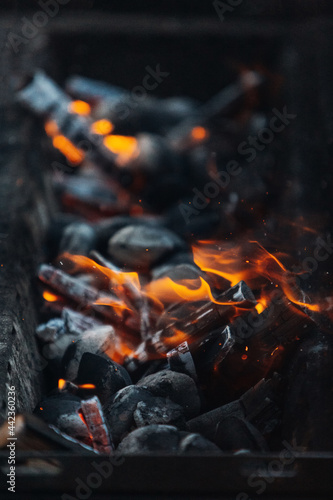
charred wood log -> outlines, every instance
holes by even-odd
[[[246,420],[256,427],[261,433],[266,434],[270,433],[276,426],[280,420],[281,408],[280,379],[277,375],[273,378],[268,380],[261,380],[257,385],[250,389],[239,399],[203,414],[195,418],[188,421],[188,426],[191,432],[198,432],[210,440],[214,440],[215,432],[217,424],[227,418],[231,417],[235,417]]]
[[[95,311],[99,315],[106,318],[111,321],[118,324],[122,322],[124,318],[118,314],[112,306],[113,305],[122,307],[122,302],[118,299],[109,294],[104,293],[91,286],[87,285],[80,280],[50,265],[43,264],[40,268],[38,276],[41,281],[60,294],[74,302],[80,304],[81,307]],[[108,304],[107,306],[103,304]]]

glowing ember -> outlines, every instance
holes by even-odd
[[[111,133],[113,131],[114,127],[112,123],[108,120],[104,119],[102,119],[95,122],[91,125],[91,132],[100,135],[107,135]]]
[[[54,294],[46,290],[43,293],[43,298],[48,302],[55,302],[59,300],[61,298]]]
[[[91,110],[91,108],[89,104],[85,102],[80,100],[75,100],[77,101],[73,101],[70,103],[68,108],[69,112],[85,116],[90,114]]]
[[[45,130],[48,136],[50,137],[54,137],[54,136],[59,134],[59,129],[56,122],[53,120],[48,120],[45,124]]]
[[[85,156],[83,151],[79,149],[68,139],[62,135],[57,135],[53,137],[53,146],[61,152],[69,161],[72,165],[76,165],[81,164]]]
[[[63,379],[59,379],[58,382],[58,389],[61,390],[66,386],[66,381]]]
[[[192,129],[191,134],[192,139],[193,139],[196,141],[201,141],[207,138],[208,136],[208,132],[205,128],[201,126],[197,126]]]
[[[120,165],[127,162],[130,159],[136,158],[138,156],[139,152],[137,139],[134,137],[115,135],[108,135],[104,138],[103,143],[110,151],[118,156],[117,160]]]

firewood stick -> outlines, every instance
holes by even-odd
[[[119,299],[105,293],[103,293],[92,287],[83,283],[79,280],[50,265],[43,265],[40,266],[38,277],[41,281],[65,297],[85,307],[92,309],[97,313],[117,323],[122,322],[122,315],[118,315],[114,308],[111,306],[123,308],[124,304]],[[108,304],[107,306],[99,305],[97,302]]]

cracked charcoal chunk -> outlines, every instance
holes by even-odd
[[[182,373],[175,372],[168,370],[164,370],[148,376],[140,380],[137,384],[137,386],[147,388],[154,396],[158,396],[170,399],[184,408],[185,417],[190,418],[199,414],[201,404],[197,388],[192,378]]]
[[[95,247],[96,243],[96,234],[94,228],[90,225],[82,222],[82,223],[75,222],[67,226],[64,230],[61,240],[59,249],[59,253],[68,252],[74,255],[88,255],[91,250]]]
[[[111,401],[103,405],[104,414],[112,434],[113,440],[115,443],[119,443],[130,430],[135,427],[134,415],[133,415],[138,403],[143,402],[149,406],[153,405],[154,398],[148,390],[143,388],[132,385],[129,385],[116,393],[111,400]]]
[[[86,352],[82,356],[79,367],[76,382],[78,384],[94,384],[96,387],[96,392],[102,404],[104,404],[110,400],[111,396],[118,392],[119,390],[132,383],[131,379],[125,368],[111,360],[95,354]]]
[[[167,425],[148,425],[148,426],[137,429],[133,431],[123,439],[118,448],[117,451],[124,455],[139,455],[159,452],[173,454],[177,452],[180,438],[180,433],[175,427]]]
[[[89,445],[91,441],[87,427],[80,417],[79,413],[81,406],[81,399],[72,394],[62,392],[44,398],[37,406],[34,411],[34,414],[41,418],[46,423],[57,427],[62,432]]]
[[[249,422],[241,418],[234,416],[229,416],[220,422],[217,426],[214,441],[222,451],[234,451],[242,449],[245,449],[253,451],[268,451],[267,443],[261,433]]]
[[[181,454],[198,453],[203,454],[201,453],[216,454],[221,454],[221,451],[216,445],[199,434],[191,433],[186,433],[185,437],[183,437],[179,445],[179,451]]]
[[[146,426],[152,424],[160,424],[171,425],[181,429],[185,429],[186,425],[183,408],[179,405],[165,398],[155,397],[152,405],[148,404],[143,401],[139,402],[134,413],[134,420],[137,426],[140,427]]]
[[[56,424],[58,418],[63,414],[67,414],[74,413],[80,409],[81,403],[81,399],[75,395],[63,392],[44,397],[34,410],[34,414],[41,418],[46,422],[52,424]]]
[[[109,255],[115,259],[121,264],[136,268],[143,268],[148,269],[168,255],[178,250],[181,250],[185,245],[179,237],[170,231],[162,227],[156,227],[144,225],[131,225],[124,228],[115,233],[109,241],[108,250]]]
[[[113,327],[109,325],[105,325],[90,330],[86,330],[81,336],[81,337],[72,342],[66,351],[63,358],[64,378],[69,381],[74,381],[77,376],[80,362],[83,354],[87,352],[101,355],[109,349],[112,346],[115,333],[115,331]]]

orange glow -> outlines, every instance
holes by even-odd
[[[48,120],[45,124],[45,130],[46,132],[49,137],[53,137],[58,134],[59,134],[59,129],[56,122],[53,120]]]
[[[118,336],[115,345],[114,345],[106,351],[106,353],[111,359],[117,363],[122,364],[123,364],[125,359],[129,357],[135,358],[136,356],[134,349],[134,346],[128,345],[125,340]]]
[[[123,315],[122,313],[127,310],[131,310],[130,309],[125,303],[111,298],[105,297],[94,302],[95,305],[107,306],[112,308],[115,312],[120,319]]]
[[[149,359],[165,356],[168,349],[190,340],[186,333],[177,328],[185,314],[184,309],[179,313],[176,304],[190,302],[188,307],[189,315],[197,306],[196,301],[234,306],[231,314],[234,318],[241,313],[242,302],[222,301],[215,298],[229,287],[227,280],[232,287],[243,280],[255,293],[257,304],[250,306],[256,309],[256,313],[261,314],[272,302],[273,297],[279,297],[282,293],[294,304],[312,311],[333,314],[333,298],[328,297],[324,301],[312,303],[303,295],[296,282],[297,273],[289,271],[286,264],[288,256],[282,253],[270,253],[257,241],[245,242],[233,246],[228,242],[200,241],[193,248],[194,261],[207,275],[206,280],[201,276],[195,279],[183,279],[176,281],[166,277],[148,282],[140,279],[136,272],[123,272],[110,265],[100,256],[96,255],[97,262],[86,256],[65,254],[59,257],[69,274],[88,273],[102,277],[96,282],[102,282],[100,298],[93,304],[112,308],[111,321],[117,325],[112,344],[107,353],[110,358],[121,364],[128,358]],[[157,331],[156,337],[150,344],[143,336],[147,330],[154,334],[160,327],[159,318],[164,310],[165,315],[167,334],[159,336],[162,330]],[[240,357],[244,361],[248,358],[248,345]],[[86,384],[78,387],[94,389],[93,384]],[[272,358],[281,349],[281,345],[271,353]],[[299,314],[305,314],[300,308]]]
[[[224,302],[218,301],[212,294],[209,284],[201,277],[196,280],[183,280],[178,283],[175,282],[168,277],[166,277],[153,281],[147,285],[145,290],[149,296],[154,297],[163,302],[173,303],[171,302],[197,301],[208,301],[222,305],[230,305],[231,301]],[[237,305],[240,303],[234,301],[232,304]]]
[[[269,303],[269,297],[263,293],[262,292],[260,299],[258,299],[258,302],[255,308],[259,315],[260,314],[268,307]]]
[[[138,143],[137,139],[134,137],[115,135],[108,135],[103,138],[103,143],[110,151],[118,156],[117,161],[119,165],[125,164],[128,160],[136,158],[139,154]]]
[[[58,382],[58,389],[61,390],[66,386],[66,381],[63,379],[59,379]]]
[[[65,259],[74,264],[73,272],[80,271],[86,271],[99,272],[110,278],[111,284],[115,283],[121,285],[129,281],[138,290],[140,290],[140,283],[138,275],[136,272],[128,272],[116,271],[108,268],[99,264],[93,260],[87,257],[79,255],[72,255],[66,252],[67,253],[62,254],[61,258]]]
[[[201,126],[197,126],[192,129],[191,134],[192,139],[199,141],[206,139],[208,136],[209,135],[207,130],[203,127]]]
[[[84,152],[76,147],[69,139],[62,135],[56,135],[53,139],[53,146],[57,149],[74,165],[78,165],[83,161],[84,157]]]
[[[73,113],[85,116],[90,114],[91,110],[91,108],[89,104],[85,102],[80,100],[76,100],[71,102],[68,107],[68,112]]]
[[[82,384],[77,386],[78,388],[83,389],[94,389],[97,387],[93,384],[86,383],[88,384]]]
[[[59,300],[61,298],[51,292],[50,292],[46,290],[43,293],[43,297],[46,301],[51,302],[55,302]]]
[[[194,262],[205,272],[220,276],[229,281],[232,287],[243,279],[252,289],[263,289],[270,286],[275,288],[280,287],[287,298],[294,304],[314,312],[325,312],[331,317],[330,307],[328,304],[329,300],[319,300],[315,303],[310,303],[302,299],[302,293],[296,282],[296,276],[302,274],[302,272],[297,273],[289,271],[285,265],[281,262],[280,258],[287,258],[286,254],[280,253],[273,254],[269,252],[257,241],[249,241],[250,246],[245,253],[244,244],[231,246],[222,243],[219,245],[215,242],[206,242],[202,241],[193,247]],[[265,295],[261,294],[256,307],[257,312],[260,313],[269,305],[270,299],[270,293],[266,291]]]
[[[91,125],[91,132],[100,135],[105,135],[109,134],[113,131],[114,127],[114,126],[110,121],[105,119],[102,119],[95,122]]]
[[[92,442],[93,442],[93,436],[90,432],[90,430],[84,417],[82,410],[78,410],[80,411],[78,413],[81,420],[85,425],[87,428],[89,432],[89,437]]]

